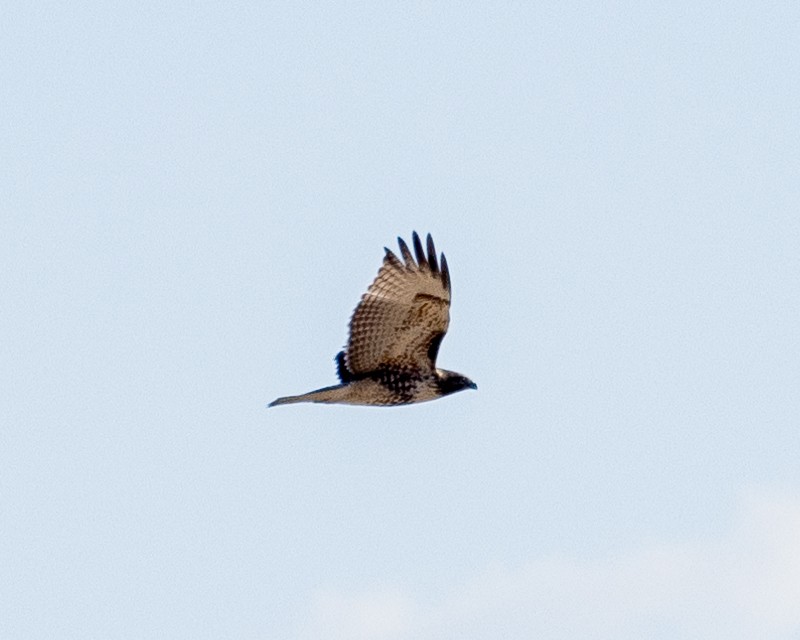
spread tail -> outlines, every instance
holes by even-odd
[[[346,390],[348,385],[336,385],[309,392],[301,395],[282,397],[275,400],[267,406],[271,407],[286,404],[290,404],[307,402],[326,403],[337,403],[346,402],[347,394]]]

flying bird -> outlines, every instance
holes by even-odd
[[[451,292],[450,275],[444,253],[439,262],[431,235],[427,235],[426,254],[418,234],[413,232],[414,256],[405,242],[398,238],[402,260],[386,247],[382,265],[377,276],[361,299],[352,315],[347,346],[335,358],[340,384],[312,391],[301,395],[278,398],[268,406],[305,402],[384,406],[410,404],[432,400],[466,389],[477,389],[476,384],[463,375],[435,367],[437,354],[448,327]]]

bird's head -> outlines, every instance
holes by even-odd
[[[436,370],[437,378],[437,383],[442,395],[448,395],[466,389],[477,389],[477,385],[467,377],[455,372],[439,369]]]

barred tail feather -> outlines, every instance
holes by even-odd
[[[271,407],[286,404],[290,404],[307,402],[324,403],[336,403],[344,401],[348,395],[346,390],[348,385],[337,385],[335,386],[327,387],[299,395],[293,396],[282,397],[275,400],[267,406]]]

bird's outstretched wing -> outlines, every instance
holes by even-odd
[[[355,310],[350,322],[350,334],[345,356],[346,373],[356,376],[384,368],[409,367],[424,372],[433,370],[440,343],[448,328],[451,293],[450,278],[446,260],[443,253],[439,263],[431,235],[427,236],[427,255],[417,233],[413,232],[413,243],[416,260],[404,241],[398,237],[402,260],[387,248],[382,267]]]

